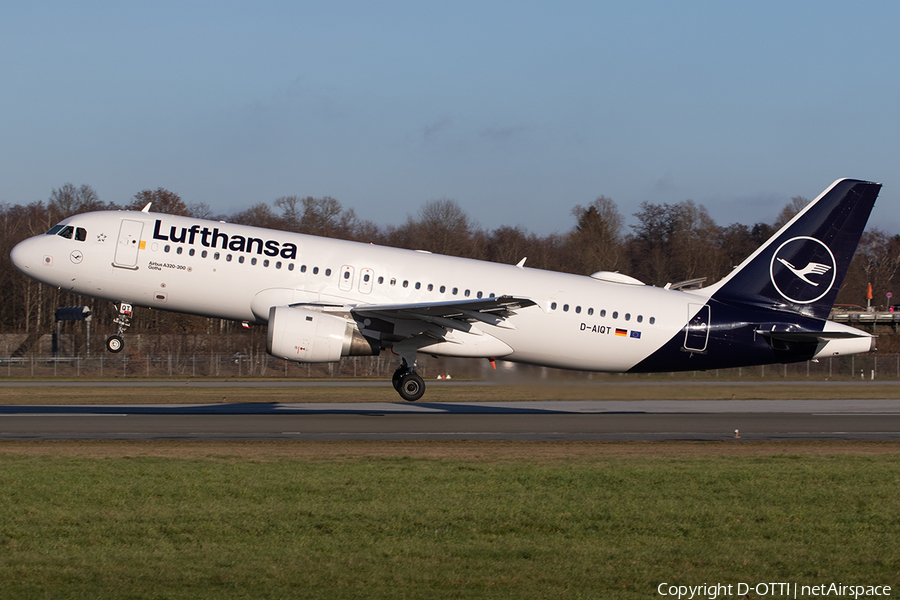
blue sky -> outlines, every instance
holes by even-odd
[[[0,26],[0,202],[21,203],[47,199],[52,189],[68,182],[93,186],[104,201],[125,202],[142,189],[168,188],[189,203],[206,202],[217,212],[230,213],[286,195],[331,196],[379,226],[402,221],[430,199],[454,198],[481,227],[520,226],[542,235],[571,229],[571,208],[605,194],[615,200],[628,223],[642,201],[675,203],[689,198],[705,206],[719,225],[772,221],[792,195],[813,198],[839,176],[874,180],[885,184],[870,224],[900,234],[900,126],[900,2],[444,2],[46,2],[39,0],[4,7]]]

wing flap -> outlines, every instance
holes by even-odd
[[[472,330],[471,323],[478,322],[507,329],[514,329],[513,325],[508,322],[508,318],[514,315],[516,310],[536,305],[534,301],[527,298],[508,296],[441,302],[380,305],[365,305],[353,307],[350,311],[355,315],[373,317],[391,321],[398,320],[417,320],[467,332]]]

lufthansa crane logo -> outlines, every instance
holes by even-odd
[[[833,287],[836,275],[836,262],[831,250],[820,240],[806,236],[800,236],[788,240],[781,244],[773,255],[770,267],[771,281],[778,292],[789,301],[800,304],[807,304],[815,302],[825,296]]]

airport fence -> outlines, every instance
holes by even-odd
[[[120,354],[103,353],[91,356],[58,356],[35,355],[14,357],[0,357],[0,377],[19,378],[263,378],[298,379],[364,378],[388,379],[399,364],[399,358],[387,352],[377,356],[349,357],[334,363],[301,364],[272,357],[264,353],[252,354],[149,354],[124,352]],[[433,379],[449,375],[454,378],[501,381],[515,384],[516,380],[553,379],[583,381],[629,378],[665,379],[780,380],[900,380],[900,354],[871,354],[828,358],[817,361],[702,371],[653,374],[607,374],[578,372],[508,363],[498,360],[494,370],[487,360],[451,359],[420,355],[417,369],[423,377]]]

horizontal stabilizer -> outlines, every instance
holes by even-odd
[[[861,331],[854,332],[848,331],[767,331],[758,329],[755,333],[769,338],[789,342],[805,342],[816,343],[820,341],[835,339],[846,339],[851,338],[872,337],[868,334]]]

